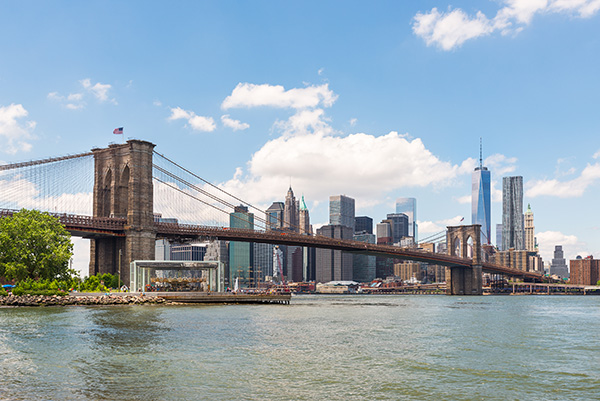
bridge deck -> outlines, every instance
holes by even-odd
[[[385,256],[437,265],[469,268],[474,265],[471,259],[419,250],[409,249],[386,245],[373,244],[357,241],[337,239],[325,237],[275,231],[262,231],[246,229],[192,225],[158,222],[154,225],[157,238],[171,238],[180,240],[213,239],[247,242],[278,244],[338,250],[356,253]],[[73,235],[78,235],[89,238],[100,236],[124,236],[127,229],[127,221],[123,218],[97,217],[63,214],[54,214]],[[538,273],[524,271],[490,263],[484,262],[481,269],[485,272],[494,273],[533,279],[541,279],[542,275]],[[11,216],[14,211],[10,210],[0,209],[0,217]]]

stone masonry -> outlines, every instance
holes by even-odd
[[[119,273],[119,252],[120,250],[121,280],[128,285],[130,280],[129,263],[135,260],[154,260],[156,234],[154,228],[153,204],[152,161],[154,144],[140,140],[130,140],[123,144],[113,144],[103,149],[92,149],[95,165],[95,177],[93,197],[93,217],[112,217],[127,218],[125,237],[96,237],[91,239],[89,274],[108,273],[115,274]]]

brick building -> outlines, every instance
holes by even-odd
[[[570,283],[584,285],[596,285],[600,279],[600,259],[595,259],[591,256],[584,259],[580,259],[570,260]]]

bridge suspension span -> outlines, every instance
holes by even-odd
[[[395,247],[292,233],[279,233],[269,230],[265,210],[235,195],[223,185],[216,185],[154,150],[154,143],[138,140],[130,140],[125,144],[113,144],[108,147],[79,154],[0,166],[0,217],[10,215],[14,209],[30,208],[55,213],[71,232],[91,239],[90,254],[90,274],[109,272],[114,273],[122,255],[125,266],[133,260],[148,260],[154,258],[155,240],[159,237],[186,239],[211,237],[227,240],[314,247],[392,256],[401,259],[421,261],[464,269],[472,266],[474,262],[463,255],[457,256],[437,254]],[[482,263],[478,268],[502,273],[538,277],[528,272],[519,272],[509,268]],[[445,233],[441,232],[430,236],[429,242],[441,242]],[[233,229],[236,219],[248,224],[248,229]],[[242,205],[247,213],[234,213]],[[128,282],[128,273],[122,278]]]

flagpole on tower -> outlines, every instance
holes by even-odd
[[[116,128],[113,130],[113,134],[121,135],[122,139],[122,143],[125,143],[124,138],[124,136],[123,127],[118,127],[120,128]]]

